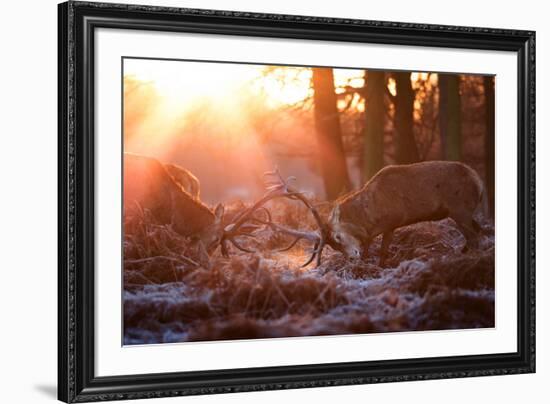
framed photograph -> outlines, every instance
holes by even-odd
[[[99,3],[71,2],[59,4],[59,388],[59,399],[66,402],[110,400],[535,372],[535,32],[528,31]]]

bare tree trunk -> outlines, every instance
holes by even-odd
[[[319,151],[319,160],[325,187],[326,198],[330,200],[335,199],[341,194],[350,189],[350,183],[343,146],[339,115],[334,84],[333,70],[330,68],[313,68],[314,106],[314,113]]]
[[[447,124],[448,120],[448,75],[442,74],[438,74],[438,87],[439,91],[438,114],[441,158],[442,160],[446,159],[447,153],[447,148],[448,128]]]
[[[385,107],[384,103],[385,89],[385,73],[382,71],[366,71],[365,94],[366,104],[365,115],[366,123],[363,156],[362,182],[365,183],[384,166],[383,158],[384,150],[384,145],[383,141],[384,133]]]
[[[494,81],[494,76],[485,76],[483,82],[484,86],[485,104],[485,123],[486,127],[485,148],[485,167],[486,185],[489,203],[489,212],[492,218],[494,218],[495,198],[495,104]]]
[[[419,156],[417,146],[414,138],[413,127],[413,115],[415,94],[411,82],[411,73],[405,72],[396,72],[394,76],[396,83],[396,90],[397,94],[394,98],[395,111],[394,122],[395,132],[394,136],[395,154],[396,163],[401,164],[413,163],[419,161]]]
[[[439,103],[440,107],[440,127],[443,151],[443,159],[461,161],[462,153],[462,119],[460,89],[460,77],[456,74],[447,74],[449,75],[439,74],[440,99]]]

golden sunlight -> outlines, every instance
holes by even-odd
[[[133,76],[139,81],[151,83],[161,96],[181,107],[197,98],[211,98],[225,96],[237,90],[244,82],[249,81],[258,76],[261,66],[224,63],[222,70],[219,63],[164,61],[137,59],[126,59],[124,65],[124,76]]]
[[[310,84],[312,75],[311,69],[299,67],[280,67],[274,66],[266,67],[262,66],[260,75],[253,81],[253,89],[257,95],[264,95],[268,107],[273,108],[277,108],[283,105],[295,104],[303,100],[312,95],[312,90]]]
[[[181,149],[194,142],[216,143],[220,147],[232,147],[235,143],[257,150],[257,142],[272,138],[274,129],[282,133],[284,128],[293,134],[294,140],[302,142],[312,138],[313,127],[303,121],[299,123],[298,115],[275,120],[274,113],[289,106],[306,111],[313,106],[312,69],[307,67],[273,66],[229,63],[136,59],[124,59],[124,135],[126,149],[161,156],[171,152],[176,142]],[[365,69],[333,69],[336,96],[339,111],[353,111],[361,113],[365,111],[365,99],[355,90],[365,85]],[[438,75],[424,73],[411,73],[411,81],[415,88],[429,77],[432,86]],[[396,94],[395,80],[390,76],[387,86],[392,96]],[[421,108],[417,99],[414,106],[416,112]],[[285,136],[284,142],[293,141],[291,137]]]
[[[224,97],[229,97],[236,92],[240,91],[245,84],[250,84],[249,89],[257,96],[264,95],[269,106],[275,108],[283,105],[294,104],[303,100],[312,95],[311,80],[312,73],[310,68],[294,67],[284,67],[223,63],[187,62],[166,60],[161,63],[157,60],[135,59],[126,59],[124,65],[124,74],[125,80],[131,78],[144,84],[151,84],[163,100],[164,106],[172,110],[185,108],[199,99],[215,99],[219,100]],[[347,85],[356,88],[362,87],[364,83],[364,70],[334,69],[336,91],[342,93]]]
[[[169,140],[191,141],[190,134],[205,133],[209,136],[225,142],[251,141],[249,135],[258,129],[250,126],[250,115],[262,120],[260,110],[273,111],[285,106],[297,104],[312,97],[313,91],[311,82],[312,68],[256,65],[225,63],[138,59],[124,59],[124,126],[126,147],[138,144],[140,149],[154,150],[163,154],[163,145]],[[348,87],[358,88],[364,86],[364,70],[334,69],[334,82],[337,94],[343,94]],[[359,96],[353,96],[351,107],[361,112],[365,107]],[[342,99],[338,105],[344,106],[348,102]],[[207,131],[202,130],[205,124],[211,128]],[[208,123],[203,120],[207,115]],[[183,134],[188,139],[181,139]]]

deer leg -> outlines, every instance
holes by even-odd
[[[466,238],[466,243],[462,250],[463,253],[473,249],[477,249],[479,242],[479,232],[481,229],[477,223],[471,218],[466,219],[456,218],[458,219],[453,218],[462,234]]]
[[[379,264],[380,267],[383,267],[384,265],[387,253],[387,250],[390,244],[393,237],[393,230],[389,230],[391,231],[384,232],[383,235],[382,243],[380,251]]]
[[[478,235],[482,232],[482,228],[480,224],[474,219],[472,219],[471,223],[474,230]]]
[[[369,240],[365,239],[363,240],[362,241],[362,259],[365,260],[368,258],[369,249],[371,242],[370,238]]]

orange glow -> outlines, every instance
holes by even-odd
[[[396,86],[396,82],[394,78],[392,76],[388,81],[387,87],[391,95],[395,96],[397,93]]]
[[[259,66],[227,64],[223,65],[223,70],[220,69],[220,64],[214,63],[169,61],[127,60],[124,66],[124,77],[132,75],[140,81],[152,84],[162,97],[167,99],[171,103],[181,107],[199,97],[206,97],[211,98],[223,96],[232,91],[237,90],[242,83],[257,76],[259,71]]]
[[[124,62],[124,115],[125,145],[131,149],[135,146],[142,150],[151,150],[152,153],[163,154],[173,140],[189,133],[198,132],[231,141],[238,135],[241,136],[247,132],[243,126],[245,109],[242,102],[247,98],[245,84],[259,76],[262,66],[192,62],[145,60],[129,59]],[[217,130],[202,131],[197,127],[205,124],[203,120],[209,121],[209,125]],[[130,91],[136,85],[147,90],[138,94]],[[150,104],[150,108],[144,109],[142,104]]]
[[[312,90],[310,85],[312,73],[310,68],[292,67],[269,67],[258,65],[208,63],[200,62],[162,61],[139,60],[131,59],[125,61],[124,74],[125,80],[130,77],[143,83],[152,85],[158,93],[162,97],[166,107],[172,109],[185,108],[198,99],[219,99],[237,91],[247,83],[256,96],[264,93],[270,106],[277,107],[286,104],[294,104],[312,95]],[[334,70],[336,92],[342,92],[345,85],[357,88],[364,86],[363,70],[341,69]]]
[[[310,69],[295,67],[284,67],[278,68],[262,67],[258,76],[253,83],[253,88],[256,93],[265,95],[268,106],[272,108],[276,108],[286,104],[294,104],[303,100],[312,95],[312,90],[310,85],[312,74]]]
[[[314,146],[315,139],[312,114],[299,115],[285,114],[284,109],[290,106],[307,111],[312,105],[311,99],[313,94],[311,68],[183,61],[125,59],[124,64],[124,143],[127,150],[159,157],[168,156],[176,150],[185,150],[188,144],[199,142],[219,148],[250,147],[250,154],[259,154],[257,143],[278,137],[276,141]],[[360,113],[365,111],[364,97],[353,89],[363,88],[365,71],[360,69],[334,69],[334,81],[339,110]],[[420,81],[428,80],[428,73],[411,73],[411,80],[415,88]],[[391,94],[396,95],[396,82],[390,77],[386,86]],[[437,84],[437,74],[432,74],[429,79],[432,85]],[[418,100],[415,104],[415,111],[420,108]]]
[[[210,128],[205,135],[236,141],[254,131],[246,121],[249,115],[262,115],[257,112],[263,108],[263,113],[285,106],[296,104],[313,96],[311,85],[312,72],[310,68],[182,61],[134,59],[126,59],[124,63],[124,112],[125,144],[130,147],[133,142],[141,147],[161,152],[162,145],[174,137],[197,131],[196,126],[208,124]],[[347,87],[358,88],[364,85],[364,70],[334,69],[336,93],[343,93]],[[351,107],[359,111],[364,111],[364,103],[357,94],[352,100]],[[350,99],[340,99],[339,106],[344,109]],[[209,123],[200,122],[205,118]]]
[[[348,69],[334,69],[334,74],[336,90],[337,94],[344,86],[350,86],[354,88],[359,88],[364,86],[364,70]]]
[[[244,200],[252,200],[255,192],[263,191],[262,179],[257,179],[257,174],[279,167],[287,167],[294,171],[298,170],[304,176],[311,175],[309,162],[317,147],[311,68],[299,67],[180,61],[125,59],[123,75],[123,124],[124,150],[156,158],[164,162],[172,162],[188,169],[200,179],[209,178],[203,185],[205,199],[213,202],[234,196]],[[364,121],[365,103],[363,88],[365,84],[365,69],[334,69],[334,81],[337,103],[341,116],[342,132],[352,139],[359,134]],[[437,85],[437,74],[413,73],[410,79],[418,95],[414,105],[414,119],[418,122],[424,103],[422,86]],[[396,81],[388,74],[387,88],[391,94],[396,95]],[[392,118],[394,109],[391,102],[387,113]]]

